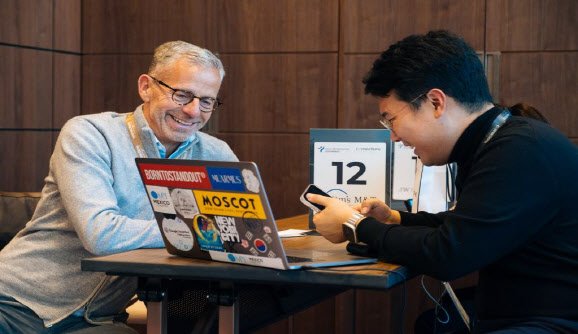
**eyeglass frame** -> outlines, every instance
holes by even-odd
[[[383,118],[379,120],[380,124],[387,129],[394,131],[393,130],[393,120],[400,115],[400,113],[404,110],[410,105],[411,105],[416,101],[428,93],[423,93],[418,96],[412,100],[406,105],[399,110],[396,114],[396,115],[388,119],[382,116]]]
[[[202,99],[209,99],[213,100],[215,104],[211,110],[203,110],[199,104],[199,110],[204,113],[210,113],[215,111],[219,106],[223,104],[218,98],[206,97],[202,97],[196,96],[193,92],[186,90],[173,88],[167,84],[151,75],[147,75],[154,80],[159,84],[163,86],[172,90],[171,98],[174,103],[178,105],[184,106],[192,103],[195,99],[199,99],[199,101]],[[183,104],[176,101],[174,96],[177,91],[184,92],[193,96],[189,102]]]

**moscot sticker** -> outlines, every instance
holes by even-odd
[[[215,215],[239,217],[243,217],[243,214],[247,211],[251,211],[256,214],[258,218],[263,219],[267,218],[264,211],[259,195],[232,193],[214,192],[210,191],[194,190],[194,194],[197,202],[198,207],[201,213]]]

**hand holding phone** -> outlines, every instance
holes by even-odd
[[[301,196],[300,199],[302,203],[311,209],[316,213],[321,211],[326,208],[324,206],[319,204],[313,203],[306,198],[307,194],[311,193],[328,197],[332,197],[331,196],[313,184],[310,184],[305,190]]]

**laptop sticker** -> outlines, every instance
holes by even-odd
[[[265,242],[263,240],[259,239],[255,239],[254,241],[254,245],[257,250],[262,253],[266,252],[267,250],[267,246]]]
[[[231,254],[220,252],[216,252],[210,251],[211,258],[215,260],[220,261],[235,263],[247,264],[264,267],[280,269],[284,269],[283,262],[281,258],[270,258],[259,256],[260,257],[242,254]]]
[[[185,218],[192,219],[195,215],[200,214],[196,204],[193,193],[190,189],[183,189],[177,188],[172,190],[171,197],[175,210]]]
[[[261,220],[255,212],[249,211],[247,211],[243,213],[242,217],[242,221],[248,230],[252,232],[254,234],[259,234],[263,231],[264,227],[263,221]]]
[[[247,169],[243,169],[242,172],[244,182],[247,189],[248,190],[255,193],[259,193],[260,189],[260,184],[259,180],[251,170]]]
[[[264,238],[267,243],[267,244],[271,244],[273,241],[273,240],[268,234],[264,234],[262,237]]]
[[[161,224],[166,238],[170,244],[179,250],[184,251],[188,251],[192,249],[194,245],[194,239],[191,231],[187,225],[179,217],[175,217],[171,220],[170,216],[165,216]]]
[[[211,189],[211,185],[205,167],[175,165],[153,164],[139,164],[139,168],[145,185],[164,186],[175,188],[194,188]]]
[[[219,192],[199,190],[193,190],[200,212],[205,214],[240,217],[248,210],[250,210],[254,212],[259,219],[266,219],[262,203],[259,195],[236,193]]]
[[[214,221],[208,217],[204,215],[198,215],[194,217],[193,223],[194,231],[197,236],[197,240],[201,249],[201,250],[208,251],[210,250],[215,251],[224,251],[223,245],[219,235],[219,232]]]
[[[147,185],[146,187],[148,195],[153,207],[153,210],[157,212],[169,214],[176,214],[169,193],[168,188],[164,187],[156,186],[151,186]]]
[[[236,242],[236,243],[240,242],[240,237],[235,224],[235,217],[218,216],[214,216],[214,219],[219,227],[221,239],[224,242]]]
[[[213,189],[222,190],[226,190],[243,192],[245,191],[245,187],[242,180],[241,174],[239,170],[234,168],[229,168],[207,167],[207,171],[209,175],[209,179],[211,183]]]

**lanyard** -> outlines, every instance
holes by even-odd
[[[504,110],[496,117],[491,125],[490,129],[486,135],[482,143],[482,146],[486,144],[494,135],[497,131],[511,116],[510,112],[508,110]]]
[[[146,158],[147,156],[146,152],[143,145],[139,135],[137,129],[134,119],[134,113],[130,113],[126,118],[126,123],[127,127],[133,146],[138,157],[142,158]]]
[[[503,110],[494,120],[491,125],[481,144],[478,147],[474,155],[474,159],[476,158],[485,144],[490,141],[490,140],[495,134],[498,130],[511,116],[510,112],[507,110]]]

